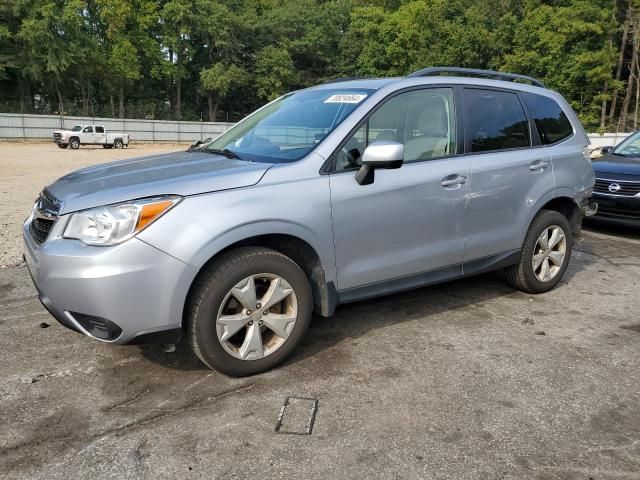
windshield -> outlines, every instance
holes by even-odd
[[[78,126],[74,126],[71,130],[71,131],[76,132],[80,131],[82,130],[82,126],[80,125],[76,125]]]
[[[359,89],[322,89],[318,90],[306,90],[286,95],[274,101],[243,120],[205,147],[203,151],[229,153],[246,160],[272,163],[296,161],[305,156],[332,131],[373,92],[373,90]]]
[[[633,134],[628,137],[617,146],[613,151],[615,155],[630,157],[640,158],[640,131]]]

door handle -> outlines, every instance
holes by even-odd
[[[447,187],[458,186],[463,184],[466,183],[467,179],[466,177],[458,174],[454,174],[446,177],[442,179],[441,184],[443,187]]]
[[[529,165],[529,170],[533,171],[537,171],[546,169],[548,166],[548,162],[542,160],[538,160],[533,162]]]

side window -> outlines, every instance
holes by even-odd
[[[573,129],[571,123],[562,109],[555,100],[545,96],[529,93],[522,93],[531,114],[534,119],[542,144],[547,145],[555,143],[567,138],[573,134]]]
[[[471,144],[471,152],[483,152],[528,147],[531,143],[528,120],[516,93],[489,90],[475,89],[468,88],[464,90],[465,94],[466,111],[468,119],[468,127],[466,134]]]
[[[104,132],[104,127],[100,126],[96,126],[95,129],[95,133],[98,133],[103,134]]]
[[[456,141],[453,89],[448,88],[433,88],[402,93],[386,101],[349,139],[337,154],[336,163],[336,171],[342,171],[360,167],[363,153],[366,146],[376,141],[392,141],[404,144],[406,162],[425,160],[455,154]]]
[[[88,127],[84,127],[86,128],[83,130],[83,133],[93,133],[93,128],[89,126]]]

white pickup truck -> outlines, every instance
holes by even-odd
[[[76,125],[70,130],[56,130],[53,134],[53,141],[57,144],[59,148],[66,148],[69,146],[73,149],[77,149],[82,145],[101,145],[105,148],[120,148],[128,147],[129,143],[129,135],[124,133],[108,133],[103,125]]]

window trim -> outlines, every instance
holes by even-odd
[[[413,160],[405,164],[413,164],[438,160],[454,158],[464,155],[464,122],[460,120],[461,104],[460,106],[462,85],[454,84],[430,84],[426,85],[417,85],[403,88],[392,92],[377,103],[356,125],[345,137],[338,145],[324,163],[320,170],[320,175],[325,175],[340,174],[358,171],[360,167],[354,167],[338,171],[336,169],[336,155],[359,129],[386,103],[397,96],[407,92],[422,90],[428,90],[446,88],[451,89],[453,94],[454,108],[454,123],[456,130],[455,141],[456,139],[456,152],[452,154],[421,160]],[[364,131],[368,142],[368,127]]]
[[[509,152],[532,149],[536,147],[533,135],[531,122],[532,120],[528,110],[523,104],[523,100],[520,96],[521,91],[519,90],[496,87],[487,87],[480,85],[465,85],[462,89],[462,97],[464,116],[465,132],[469,130],[469,124],[470,120],[469,107],[465,93],[466,90],[487,90],[515,94],[527,119],[527,123],[529,130],[530,144],[527,146],[472,152],[471,137],[466,135],[464,143],[465,155],[472,156],[487,154],[492,154],[504,152]],[[536,131],[536,139],[537,137],[537,129]]]
[[[564,138],[553,143],[547,144],[542,143],[542,138],[539,137],[538,129],[535,123],[535,118],[532,113],[528,109],[527,111],[530,115],[532,124],[535,131],[539,138],[540,142],[535,148],[542,148],[551,147],[559,145],[568,140],[572,139],[576,136],[577,132],[574,123],[570,117],[564,109],[562,105],[558,102],[554,98],[543,95],[537,93],[527,92],[520,92],[522,97],[522,101],[524,105],[528,108],[525,98],[523,94],[527,93],[549,99],[556,103],[569,122],[572,131],[570,135]]]

